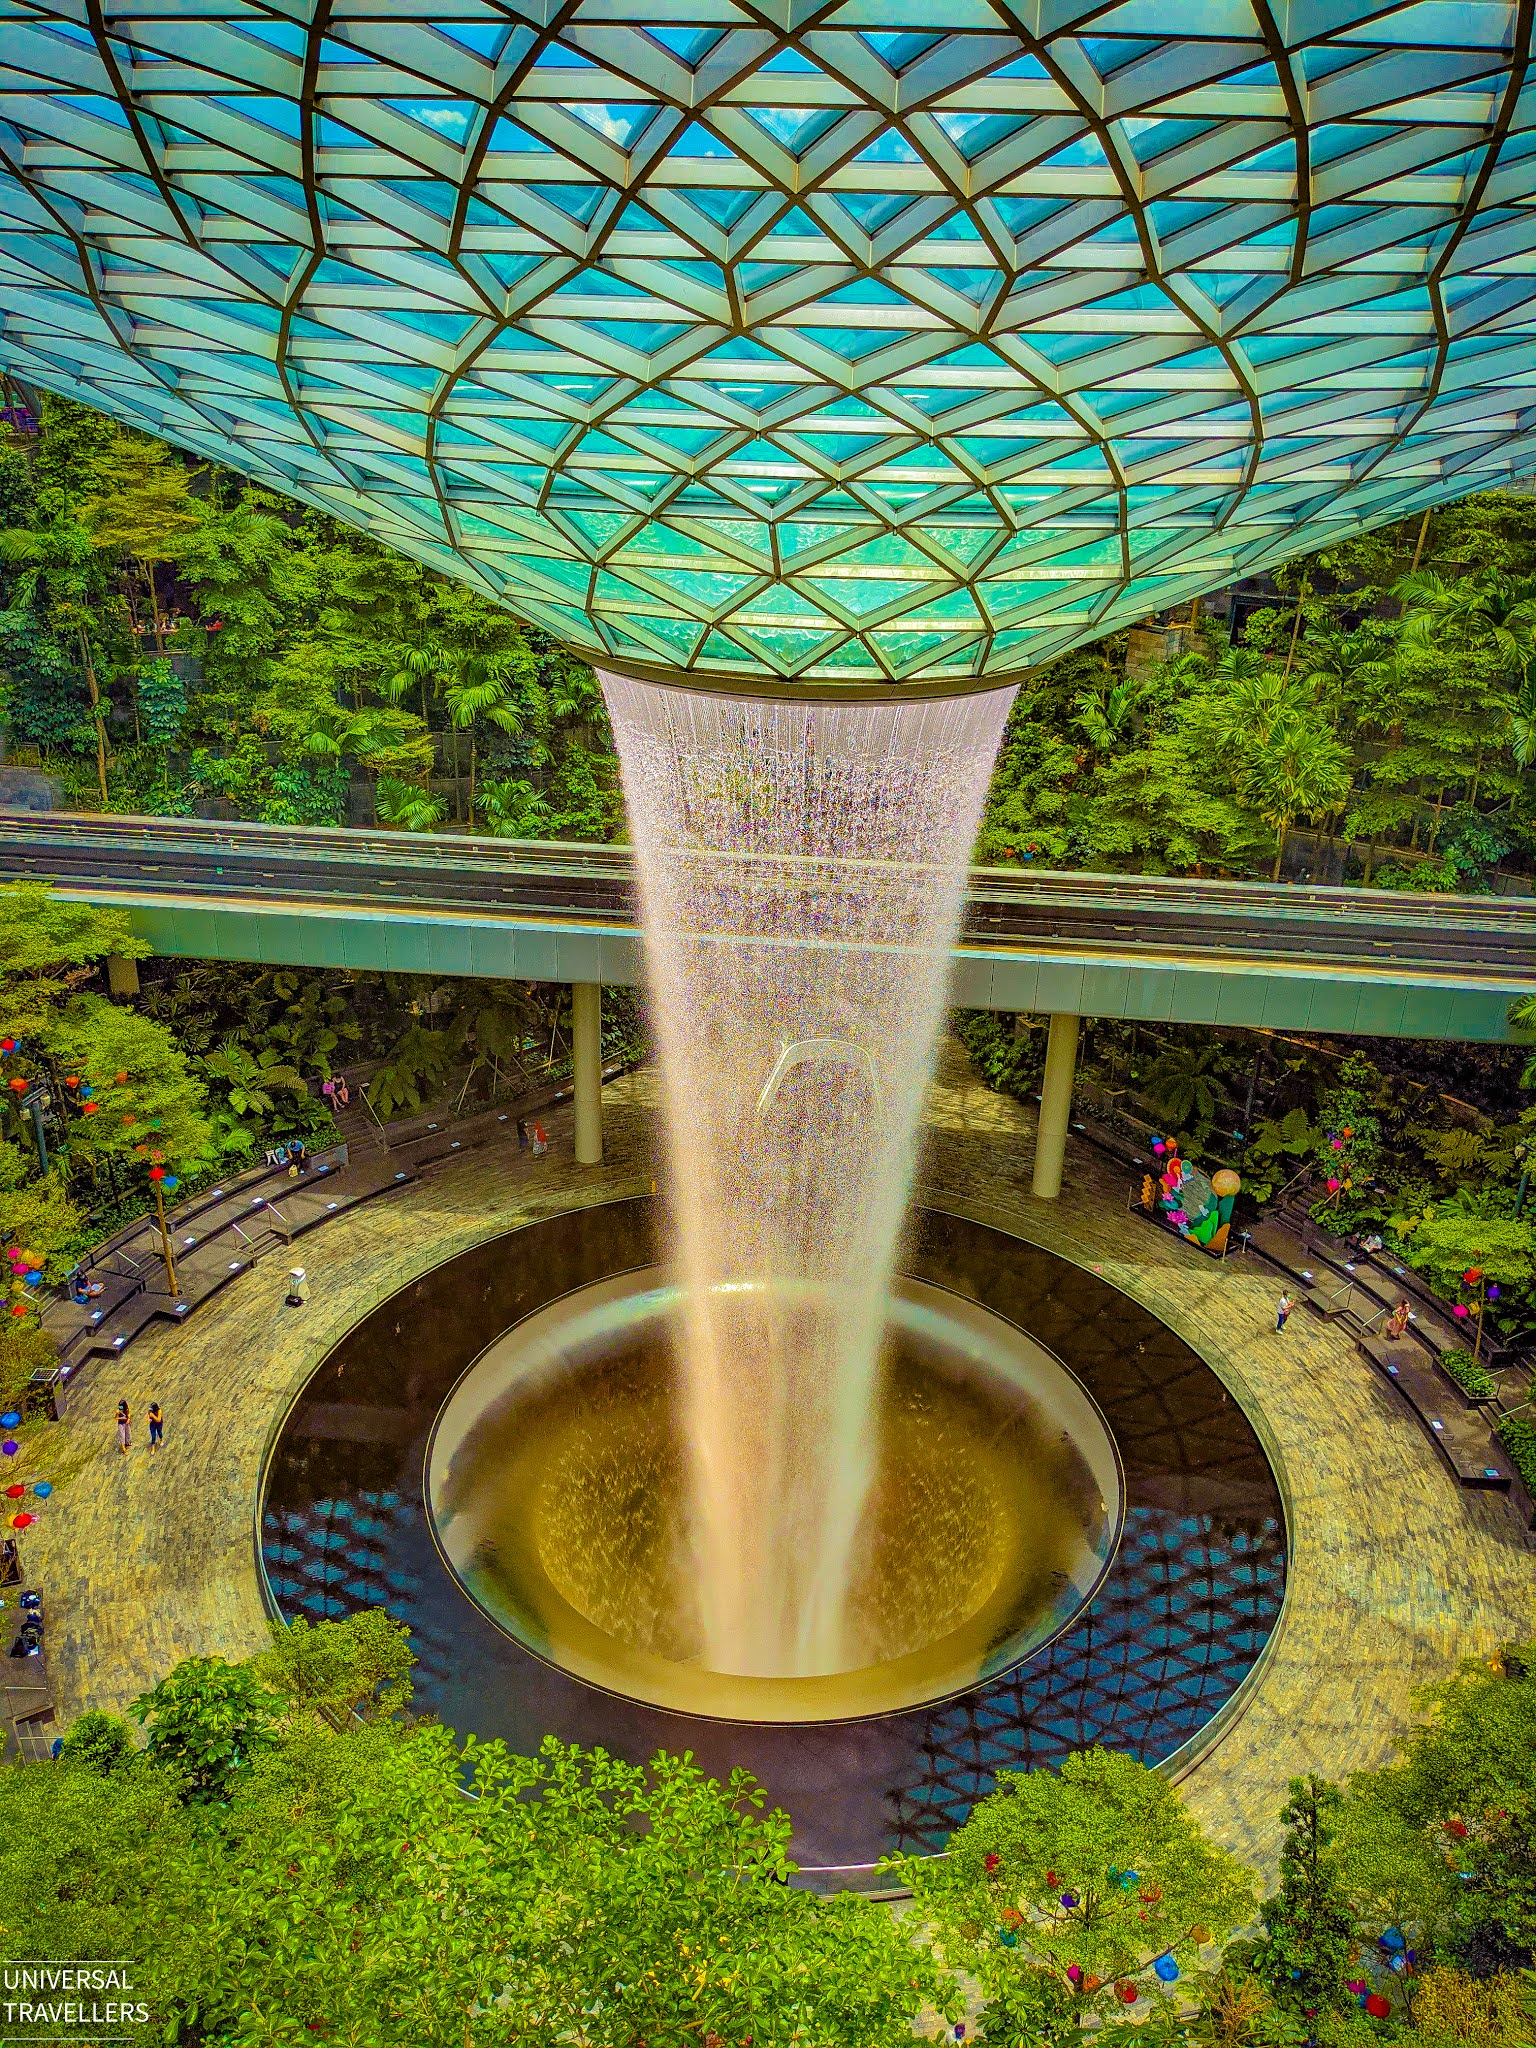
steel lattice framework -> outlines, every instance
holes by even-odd
[[[883,686],[1000,676],[1286,555],[1505,477],[1535,461],[1536,85],[1528,81],[1533,0],[706,0],[307,0],[0,0],[0,364],[292,492],[493,595],[573,646],[631,669]]]

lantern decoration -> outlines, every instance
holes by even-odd
[[[1152,1148],[1153,1152],[1158,1155],[1164,1154],[1166,1150],[1165,1142],[1159,1139],[1153,1141]]]
[[[1000,1857],[995,1853],[989,1853],[984,1856],[984,1868],[989,1875],[995,1872],[1000,1864]],[[155,1174],[152,1169],[152,1177],[162,1177]]]
[[[24,1497],[26,1491],[25,1484],[15,1483],[5,1489],[6,1498],[19,1499]]]
[[[9,1525],[18,1530],[24,1529],[32,1525],[38,1519],[29,1512],[20,1512],[9,1517]]]
[[[1136,2002],[1139,1994],[1136,1985],[1128,1980],[1121,1980],[1116,1983],[1115,1988],[1116,1993],[1122,2002],[1128,2006]]]
[[[10,1312],[13,1317],[17,1317],[24,1316],[28,1311],[26,1302],[15,1302],[11,1308]]]
[[[41,1286],[42,1274],[36,1270],[30,1270],[23,1274],[23,1285],[35,1288]]]
[[[20,1447],[14,1439],[6,1438],[0,1445],[0,1453],[7,1457],[14,1457],[18,1452]]]
[[[173,1174],[167,1173],[164,1179],[164,1186],[167,1192],[174,1192],[180,1185],[179,1177]]]
[[[1212,1187],[1219,1197],[1235,1196],[1241,1189],[1241,1178],[1233,1169],[1224,1168],[1217,1171],[1211,1178]]]
[[[1001,1918],[1004,1925],[1014,1930],[1021,1928],[1024,1923],[1024,1915],[1017,1907],[1007,1907],[1002,1911]]]
[[[0,1415],[0,1426],[8,1429],[18,1426],[22,1420],[21,1414],[16,1411],[10,1411]]]
[[[1179,1965],[1170,1953],[1157,1958],[1153,1966],[1156,1975],[1160,1981],[1170,1984],[1178,1980],[1180,1974]]]
[[[1086,1994],[1091,1995],[1100,1989],[1102,1980],[1090,1972],[1083,1980],[1083,1989]]]
[[[25,1092],[30,1084],[24,1077],[13,1077],[8,1084],[11,1090],[19,1094]]]
[[[51,1482],[44,1480],[35,1483],[33,1487],[34,1495],[38,1498],[44,1500],[48,1499],[54,1489]]]
[[[1336,1193],[1341,1189],[1342,1183],[1337,1177],[1329,1177],[1326,1183],[1326,1186],[1329,1193]]]
[[[1467,1306],[1463,1304],[1455,1304],[1452,1310],[1453,1316],[1459,1319],[1468,1319],[1470,1312]]]
[[[999,1928],[997,1937],[1001,1945],[1008,1948],[1017,1947],[1017,1933],[1005,1928]]]
[[[74,1075],[65,1076],[65,1087],[76,1090],[79,1086],[79,1077]]]
[[[149,1170],[149,1176],[152,1181],[159,1182],[163,1181],[165,1177],[164,1167],[152,1165]]]
[[[16,1050],[17,1041],[12,1037],[8,1036],[0,1040],[0,1056],[7,1056]]]
[[[1083,1980],[1083,1972],[1080,1966],[1074,1963],[1068,1966],[1065,1973],[1069,1981],[1076,1987],[1081,1987]]]
[[[1491,1283],[1487,1289],[1487,1297],[1489,1301],[1497,1301],[1500,1297],[1500,1286],[1496,1283]]]
[[[1061,1905],[1068,1911],[1074,1910],[1080,1901],[1077,1894],[1067,1890],[1061,1894]]]
[[[128,1077],[127,1072],[118,1072],[114,1077],[117,1084],[121,1085],[127,1083]]]
[[[1391,2002],[1381,1994],[1372,1992],[1365,1999],[1365,2011],[1371,2018],[1386,2019],[1391,2013]]]
[[[1190,1929],[1190,1938],[1198,1946],[1204,1946],[1209,1944],[1212,1937],[1209,1929],[1202,1924],[1198,1924]]]
[[[82,1114],[86,1116],[94,1115],[97,1111],[98,1105],[93,1101],[87,1101],[82,1106]]]

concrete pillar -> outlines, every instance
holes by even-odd
[[[107,957],[108,988],[111,995],[117,997],[135,996],[141,991],[137,960],[112,954]]]
[[[573,1011],[573,1079],[575,1122],[575,1156],[577,1164],[596,1165],[603,1161],[602,1114],[601,986],[594,983],[576,983],[572,985]]]
[[[1050,1018],[1048,1040],[1034,1158],[1032,1191],[1038,1198],[1053,1199],[1060,1195],[1066,1138],[1070,1119],[1080,1020],[1074,1013],[1053,1013]]]

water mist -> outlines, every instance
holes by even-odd
[[[875,1398],[893,1261],[915,1163],[918,1127],[942,1018],[970,851],[1011,692],[945,700],[832,704],[734,699],[605,676],[638,864],[651,999],[660,1056],[685,1327],[680,1334],[693,1479],[696,1558],[706,1663],[716,1670],[765,1676],[843,1670],[860,1655],[848,1598],[875,1456]]]

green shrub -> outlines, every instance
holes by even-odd
[[[1496,1385],[1491,1375],[1469,1350],[1459,1347],[1451,1347],[1441,1352],[1439,1362],[1442,1368],[1464,1393],[1474,1400],[1485,1401],[1493,1399],[1496,1392]]]
[[[1536,1495],[1536,1425],[1523,1417],[1508,1416],[1501,1419],[1497,1426],[1498,1438],[1527,1486]]]

